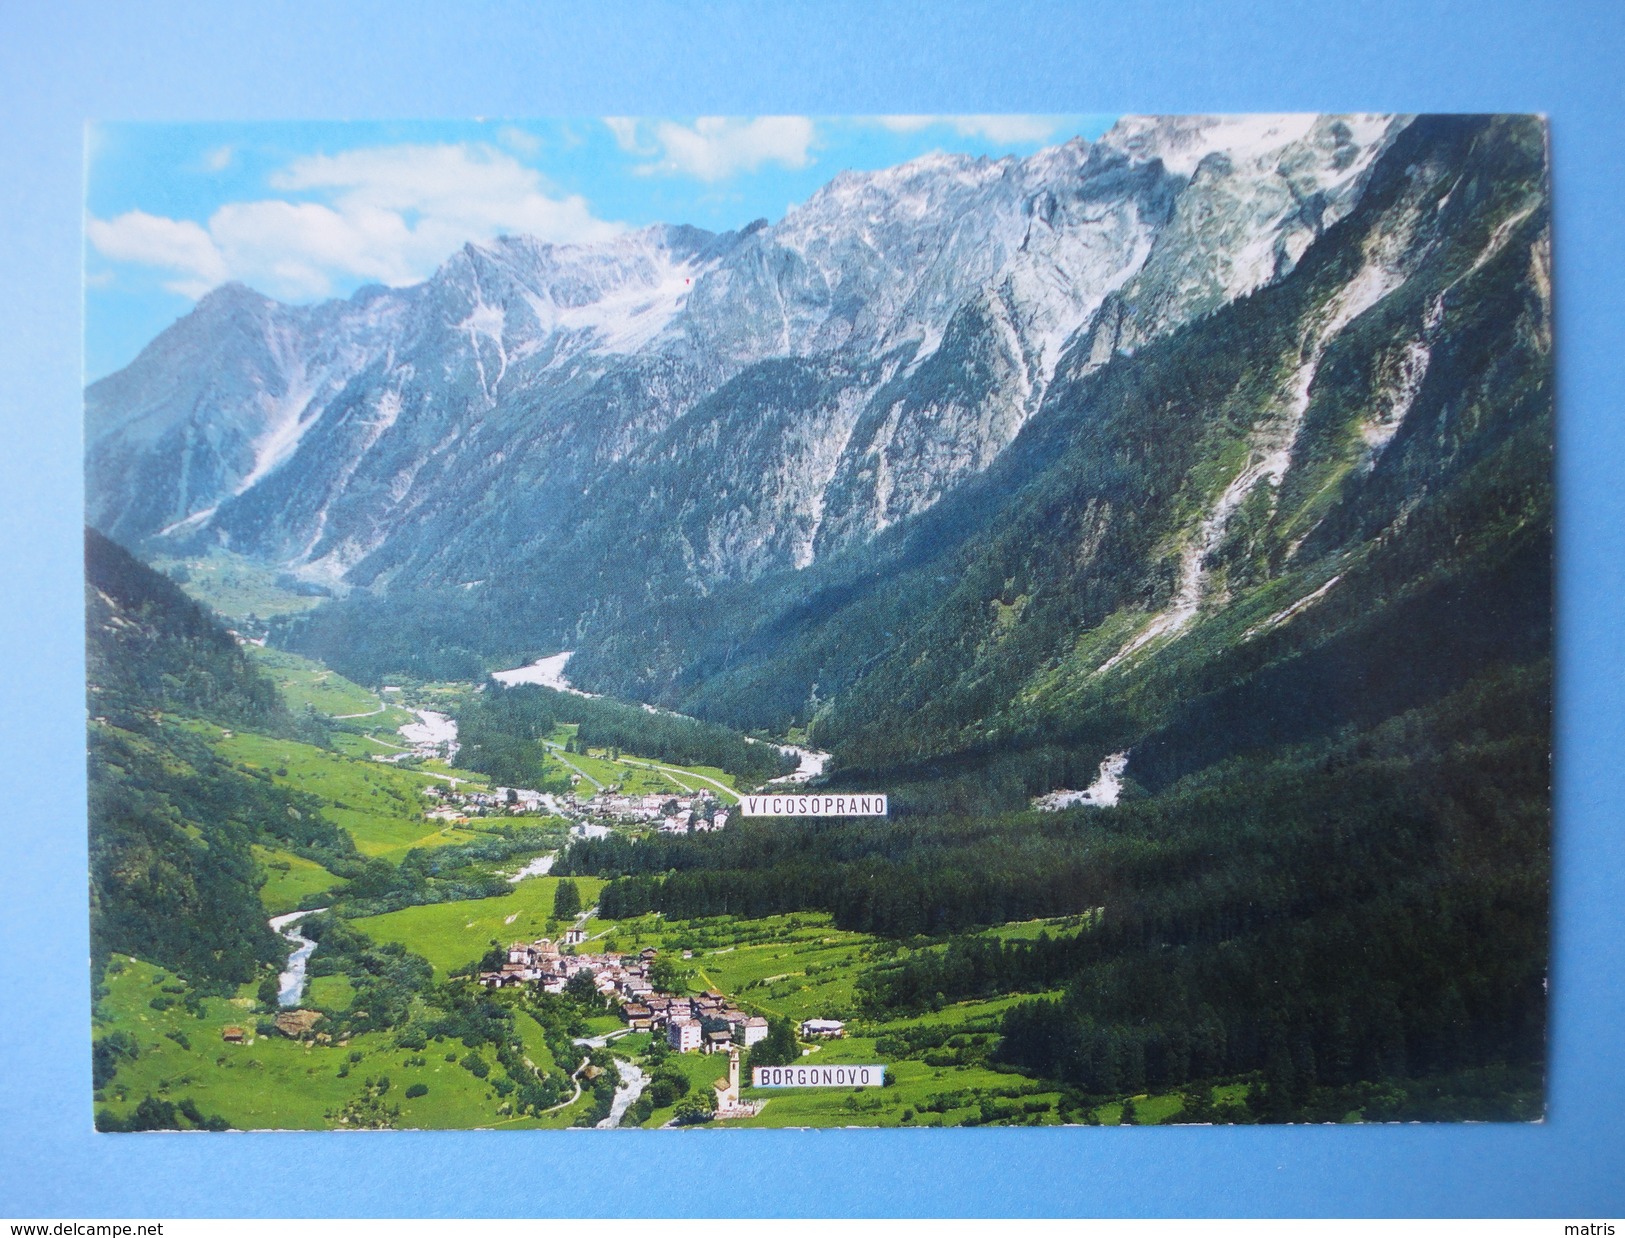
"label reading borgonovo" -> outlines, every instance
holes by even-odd
[[[851,817],[888,815],[887,795],[839,794],[768,794],[742,796],[741,807],[745,817]]]
[[[759,1088],[790,1087],[849,1087],[882,1086],[886,1070],[883,1064],[859,1065],[832,1065],[817,1065],[760,1066],[752,1068],[752,1086]]]

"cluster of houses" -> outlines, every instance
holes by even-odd
[[[728,1052],[736,1048],[747,1048],[768,1036],[768,1024],[766,1018],[750,1015],[729,1006],[721,993],[708,991],[693,997],[659,995],[623,1007],[623,1015],[634,1030],[665,1031],[668,1046],[679,1052]]]
[[[488,989],[532,985],[551,993],[562,993],[570,980],[583,971],[593,976],[597,991],[605,997],[626,1001],[654,995],[655,989],[647,976],[657,952],[651,947],[634,957],[613,953],[564,953],[563,948],[583,944],[586,931],[576,928],[569,931],[559,944],[545,938],[529,943],[513,943],[508,949],[506,961],[499,970],[479,973],[478,981]]]
[[[561,944],[544,938],[528,943],[512,943],[499,970],[479,973],[478,981],[488,989],[532,985],[547,992],[562,993],[572,978],[585,971],[592,976],[599,995],[617,1002],[631,1030],[664,1034],[670,1047],[681,1052],[726,1052],[736,1047],[748,1048],[767,1036],[767,1019],[735,1009],[720,992],[710,991],[691,997],[658,992],[649,977],[657,952],[652,946],[632,957],[615,953],[565,953],[561,947],[580,943],[582,930],[572,930]]]
[[[653,824],[659,833],[674,834],[720,830],[726,826],[729,814],[715,800],[705,796],[673,796],[668,793],[631,795],[601,790],[581,807],[588,815],[601,821],[628,822]]]
[[[425,811],[425,817],[465,825],[471,818],[497,815],[538,815],[548,810],[541,791],[522,788],[498,787],[490,791],[464,791],[456,786],[432,785],[423,789],[424,796],[434,802],[434,806]]]
[[[717,801],[705,796],[675,796],[668,794],[626,795],[604,791],[577,807],[581,815],[575,830],[585,836],[599,837],[609,832],[609,823],[633,823],[651,825],[661,834],[683,834],[721,830],[728,824],[729,814]],[[553,798],[530,788],[497,787],[489,791],[464,790],[457,786],[436,785],[425,788],[422,794],[433,803],[424,813],[428,819],[463,825],[473,818],[503,815],[536,815],[558,810]]]

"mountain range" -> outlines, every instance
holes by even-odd
[[[879,172],[843,172],[780,220],[721,234],[664,224],[578,247],[514,237],[462,248],[425,283],[312,306],[288,306],[228,283],[86,395],[89,522],[149,558],[231,550],[337,594],[314,612],[280,621],[271,637],[363,679],[479,676],[496,664],[569,648],[578,683],[747,728],[810,726],[839,780],[909,786],[969,780],[998,804],[1085,782],[1105,754],[1132,749],[1130,772],[1152,787],[1233,755],[1377,722],[1461,688],[1492,668],[1538,662],[1550,649],[1551,308],[1545,129],[1517,117],[1282,116],[1123,119],[1093,144],[1078,139],[1019,160],[937,155]]]

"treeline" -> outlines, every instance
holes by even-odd
[[[558,724],[576,724],[578,743],[585,747],[612,749],[659,761],[719,768],[752,786],[796,769],[796,759],[772,744],[752,742],[725,727],[602,697],[588,697],[528,683],[507,687],[488,679],[484,690],[457,712],[464,763],[497,779],[499,768],[542,775],[541,744]]]
[[[983,925],[1069,913],[1097,906],[1102,888],[1099,848],[1076,838],[1076,825],[1051,818],[1034,820],[1031,813],[989,818],[916,817],[906,821],[738,822],[719,834],[654,838],[634,843],[617,838],[574,841],[554,872],[612,877],[599,896],[605,915],[632,916],[655,910],[675,919],[727,915],[754,917],[811,909],[828,911],[841,928],[896,937],[957,932]]]

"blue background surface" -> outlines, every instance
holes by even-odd
[[[1625,561],[1622,311],[1625,229],[1620,202],[1625,11],[1616,4],[1490,2],[1188,3],[722,4],[159,3],[137,6],[12,1],[0,13],[0,503],[4,518],[0,619],[0,987],[0,1216],[742,1214],[1619,1215],[1625,1211],[1625,878],[1620,637]],[[1560,615],[1556,889],[1549,1120],[1540,1126],[691,1133],[678,1136],[500,1133],[97,1137],[91,1132],[82,750],[80,307],[82,127],[83,121],[731,113],[1368,110],[1541,111],[1551,115],[1555,177],[1560,436]],[[569,1169],[563,1191],[513,1167]]]

